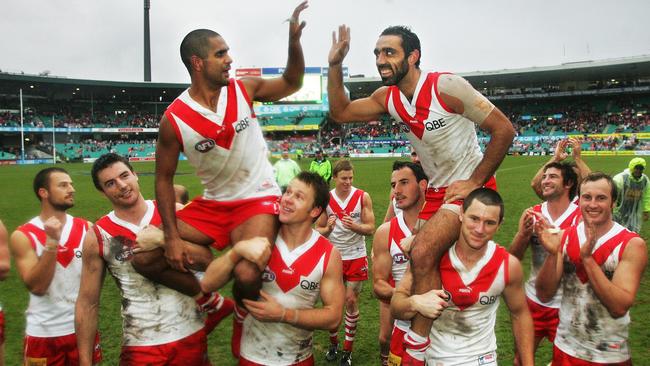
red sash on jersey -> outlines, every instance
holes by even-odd
[[[416,108],[416,112],[415,116],[411,116],[405,108],[401,100],[399,87],[391,85],[388,89],[386,101],[386,107],[388,107],[388,101],[392,94],[393,105],[403,123],[407,125],[412,133],[421,140],[425,129],[424,121],[428,118],[430,111],[430,107],[432,99],[432,89],[435,89],[436,96],[441,106],[450,113],[454,113],[445,104],[439,96],[437,89],[437,82],[440,75],[450,73],[441,73],[435,72],[428,74],[420,90],[415,104]]]
[[[629,240],[638,236],[639,235],[626,229],[622,229],[621,231],[605,242],[592,253],[592,256],[596,263],[600,266],[604,263],[614,250],[620,245],[619,257],[619,261]],[[568,239],[566,247],[566,253],[570,260],[576,266],[576,274],[582,283],[585,283],[589,280],[580,256],[580,246],[577,228],[577,226],[575,226],[570,229],[566,235]]]
[[[56,257],[58,263],[66,269],[74,257],[74,250],[80,246],[82,237],[85,231],[87,231],[89,225],[87,221],[83,219],[74,217],[73,219],[72,226],[68,239],[63,245],[59,245]],[[33,249],[36,250],[36,243],[31,234],[35,236],[40,245],[44,246],[46,241],[47,236],[44,230],[31,223],[27,223],[19,227],[18,230],[26,235],[30,241]]]
[[[390,249],[391,240],[395,242],[404,255],[408,258],[408,257],[402,248],[400,244],[401,240],[405,238],[406,236],[399,225],[399,221],[397,217],[393,217],[390,222],[389,231],[389,247]]]
[[[579,207],[575,207],[574,211],[560,224],[559,229],[565,230],[569,228],[578,224],[580,220],[582,215],[581,211]],[[542,204],[538,204],[533,207],[533,211],[542,214]]]
[[[104,255],[103,240],[97,227],[101,227],[105,231],[112,237],[120,237],[124,238],[123,244],[127,245],[132,249],[135,247],[137,234],[125,227],[113,222],[108,216],[104,216],[98,220],[93,228],[95,232],[98,241],[100,257]],[[157,204],[154,200],[154,212],[148,225],[159,226],[163,223],[162,222],[157,208]]]
[[[493,284],[501,265],[504,264],[504,274],[506,284],[508,280],[508,261],[509,255],[506,249],[497,245],[492,257],[480,271],[475,280],[469,284],[465,284],[461,277],[453,266],[449,256],[449,251],[446,252],[441,259],[440,266],[441,279],[444,289],[451,294],[451,300],[461,311],[475,304],[479,299],[480,293],[488,290]]]
[[[240,80],[230,79],[227,89],[227,104],[224,118],[221,126],[205,117],[178,98],[174,100],[165,111],[165,115],[172,124],[176,132],[178,141],[182,144],[182,138],[179,130],[173,115],[177,116],[185,123],[202,136],[214,140],[217,146],[227,149],[231,148],[235,135],[233,123],[237,122],[238,110],[238,103],[236,95],[236,88],[235,84],[239,84],[243,88]]]
[[[343,210],[340,206],[334,197],[334,193],[330,192],[330,200],[329,205],[331,210],[337,215],[339,219],[343,219],[343,217],[350,214],[354,209],[359,201],[363,197],[364,191],[357,189],[352,195],[347,205]]]
[[[285,293],[296,287],[300,282],[301,276],[308,276],[313,270],[323,256],[325,256],[323,271],[326,270],[329,259],[333,246],[328,240],[321,236],[317,240],[312,247],[300,256],[291,266],[287,266],[276,246],[273,247],[271,256],[269,261],[268,266],[275,274],[275,280],[279,288]]]

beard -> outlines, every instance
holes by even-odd
[[[73,207],[74,207],[74,203],[70,203],[60,202],[62,203],[54,202],[50,202],[50,204],[55,210],[60,211],[65,211]]]
[[[394,69],[392,66],[388,65],[392,71],[392,76],[384,78],[380,76],[382,79],[382,84],[385,86],[389,86],[396,85],[405,77],[409,70],[408,62],[406,56],[399,66]],[[382,65],[381,68],[385,68],[385,65]]]

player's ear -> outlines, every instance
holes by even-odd
[[[203,67],[203,61],[200,57],[196,55],[192,55],[190,59],[190,63],[194,71],[201,71]]]
[[[413,50],[412,50],[408,57],[408,63],[413,66],[415,65],[420,58],[420,51],[416,49],[415,49]]]
[[[320,207],[313,207],[310,212],[310,217],[314,220],[318,219],[321,215],[323,211],[324,210]]]

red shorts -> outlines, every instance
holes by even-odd
[[[120,360],[120,366],[135,366],[142,365],[161,366],[172,365],[195,366],[206,366],[210,365],[207,352],[207,340],[204,329],[202,329],[191,335],[179,340],[159,345],[145,346],[123,346],[121,351]]]
[[[314,359],[313,355],[309,357],[309,358],[297,363],[291,364],[291,366],[313,366],[314,364]],[[263,366],[263,364],[259,364],[245,359],[241,357],[240,356],[238,365],[241,366]]]
[[[367,257],[362,257],[355,259],[342,261],[343,277],[344,281],[353,282],[364,281],[368,280],[368,262]]]
[[[4,344],[5,340],[5,324],[4,313],[1,309],[0,312],[0,345]]]
[[[533,321],[535,336],[535,338],[548,338],[551,343],[554,342],[559,321],[559,309],[547,307],[539,304],[527,298],[526,299]]]
[[[554,366],[600,366],[604,365],[617,366],[632,366],[631,359],[623,362],[613,363],[597,363],[576,358],[569,355],[565,353],[557,347],[555,345],[553,348],[553,359],[551,365]]]
[[[440,208],[444,202],[444,198],[447,187],[442,187],[438,188],[427,188],[425,195],[425,202],[424,206],[420,212],[418,218],[425,220],[427,220],[433,216]],[[492,189],[496,191],[497,189],[496,179],[493,175],[486,183],[484,187]],[[463,204],[462,199],[456,201],[449,203],[460,206]]]
[[[36,337],[27,335],[24,339],[24,361],[26,366],[50,366],[55,365],[70,366],[79,364],[79,352],[78,352],[76,335],[74,333],[68,335],[57,337]],[[102,358],[101,348],[99,344],[99,334],[96,334],[93,356],[93,363],[98,364]]]
[[[404,350],[404,336],[406,332],[394,326],[393,331],[391,337],[390,347],[389,362],[389,366],[397,366],[401,365],[401,360],[403,356]]]
[[[208,200],[198,197],[194,199],[182,209],[176,212],[176,218],[193,227],[214,240],[213,247],[220,250],[230,245],[230,234],[234,229],[253,216],[264,214],[278,215],[279,211],[279,196],[267,196],[262,197],[230,201],[218,201]]]

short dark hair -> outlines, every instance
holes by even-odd
[[[36,196],[40,201],[42,200],[38,193],[41,188],[49,189],[49,179],[51,174],[57,172],[64,173],[70,175],[65,169],[58,167],[49,167],[39,171],[34,178],[33,183],[33,189]]]
[[[422,165],[407,161],[395,161],[393,164],[392,171],[396,171],[405,168],[409,168],[413,173],[416,178],[416,181],[419,182],[422,180],[428,181],[428,177],[423,170]]]
[[[345,159],[341,159],[336,162],[336,163],[333,168],[332,172],[332,176],[337,176],[339,172],[344,171],[353,171],[353,166],[349,160]]]
[[[312,172],[303,171],[294,178],[304,183],[310,187],[314,190],[314,207],[320,207],[324,213],[329,203],[330,198],[329,191],[329,186],[322,176],[316,173]]]
[[[383,30],[380,36],[392,35],[401,37],[402,41],[402,47],[407,57],[416,49],[419,53],[419,57],[415,64],[415,66],[419,68],[421,57],[422,55],[420,41],[418,37],[409,27],[405,26],[397,25],[399,26],[391,26]]]
[[[133,168],[129,162],[128,159],[120,155],[113,153],[108,153],[101,156],[94,162],[91,170],[91,174],[94,185],[98,191],[103,191],[101,184],[98,177],[99,172],[107,168],[116,163],[121,162],[125,164],[131,172],[134,172]]]
[[[481,187],[471,192],[465,199],[463,203],[463,210],[466,211],[470,207],[474,200],[477,200],[482,203],[488,206],[499,206],[500,210],[499,219],[499,223],[503,222],[504,212],[504,204],[502,198],[499,193],[489,188]]]
[[[196,29],[187,34],[182,41],[180,47],[180,53],[182,61],[190,74],[192,73],[191,56],[197,56],[204,60],[208,55],[208,45],[209,47],[208,39],[221,36],[217,32],[206,29]]]
[[[603,180],[603,179],[607,181],[611,188],[611,198],[614,203],[617,200],[618,190],[616,185],[611,176],[605,173],[599,171],[595,171],[588,174],[581,182],[580,187],[588,182],[594,182],[599,180]]]
[[[575,171],[576,166],[575,163],[565,162],[552,162],[545,165],[544,172],[545,172],[550,168],[554,168],[560,170],[562,174],[563,180],[563,184],[566,185],[570,184],[571,186],[569,192],[569,198],[572,199],[576,196],[578,188],[578,179],[577,175]]]

